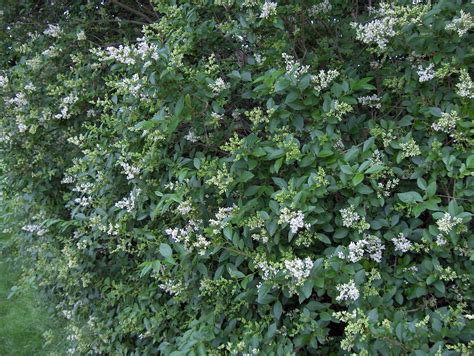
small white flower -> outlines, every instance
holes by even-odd
[[[18,131],[21,133],[25,132],[28,128],[28,126],[21,122],[17,124]]]
[[[472,15],[461,10],[460,12],[460,16],[456,18],[455,18],[449,23],[444,27],[448,31],[454,31],[458,33],[459,37],[461,37],[465,35],[470,29],[474,27],[474,23]]]
[[[214,83],[209,84],[209,86],[213,92],[213,95],[216,96],[220,94],[223,91],[229,88],[230,86],[229,84],[225,83],[225,81],[221,78],[217,78]]]
[[[461,120],[460,119],[456,111],[453,111],[449,113],[443,113],[441,114],[441,118],[436,122],[432,124],[432,126],[433,130],[442,132],[449,133],[453,132],[455,130],[457,121]]]
[[[281,224],[288,224],[290,225],[290,229],[293,234],[296,234],[300,229],[305,228],[310,228],[310,225],[304,223],[304,214],[300,211],[295,212],[285,207],[281,210],[281,211],[278,223]]]
[[[285,260],[284,263],[286,270],[290,277],[294,279],[297,286],[303,284],[304,280],[308,278],[313,267],[313,261],[308,257],[303,260],[299,258],[296,258],[292,260]]]
[[[405,253],[411,250],[412,249],[412,245],[411,241],[406,238],[403,234],[404,233],[400,233],[397,237],[392,239],[392,243],[394,244],[395,250],[396,251],[403,253]]]
[[[266,1],[265,2],[262,7],[262,10],[259,18],[266,19],[276,14],[277,4],[276,2]]]
[[[349,255],[348,253],[348,258],[351,262],[355,263],[361,260],[365,255],[368,258],[380,263],[382,259],[382,253],[385,248],[381,241],[377,236],[365,234],[363,239],[356,242],[351,242],[348,247]]]
[[[406,142],[404,142],[400,143],[400,147],[402,150],[402,158],[413,157],[417,156],[421,154],[421,152],[420,148],[414,140],[415,139],[411,138]]]
[[[432,80],[435,76],[434,66],[431,62],[426,68],[421,65],[418,66],[417,73],[419,77],[419,83],[424,82]]]
[[[261,276],[263,280],[267,280],[271,279],[277,275],[279,271],[276,267],[269,262],[265,260],[261,259],[258,259],[257,266],[260,270],[262,274],[261,275]]]
[[[321,3],[313,5],[309,10],[309,15],[313,17],[317,17],[316,16],[321,14],[325,14],[329,13],[332,9],[332,6],[329,0],[323,0]]]
[[[86,36],[84,30],[81,30],[81,31],[77,33],[77,40],[81,41],[86,40]]]
[[[203,235],[198,235],[196,240],[193,245],[198,251],[198,254],[202,256],[205,254],[206,250],[210,245],[210,241],[206,240]]]
[[[74,199],[74,202],[80,206],[84,208],[89,207],[92,203],[93,200],[92,197],[89,197],[85,196],[83,197],[82,197]]]
[[[447,242],[446,238],[441,234],[438,234],[435,241],[436,245],[441,246],[445,245]]]
[[[460,70],[460,75],[459,82],[456,84],[457,92],[456,92],[459,96],[471,99],[474,99],[474,84],[470,77],[469,73],[464,69]]]
[[[352,27],[356,30],[356,39],[366,44],[373,44],[377,45],[380,50],[385,50],[387,46],[389,41],[396,33],[395,29],[396,21],[396,17],[386,16],[381,16],[383,17],[372,20],[365,24],[351,23]]]
[[[175,280],[171,279],[165,282],[158,285],[158,287],[162,289],[169,294],[173,296],[176,295],[180,294],[180,293],[183,289],[183,287],[181,283]]]
[[[358,97],[358,102],[362,105],[367,106],[371,108],[379,109],[381,108],[380,97],[375,94],[372,94],[374,95]]]
[[[314,88],[318,93],[325,89],[327,89],[332,82],[338,77],[340,73],[336,70],[327,70],[329,71],[320,70],[318,74],[317,75],[313,75],[311,76],[311,80],[314,85]]]
[[[127,180],[131,180],[135,178],[136,176],[140,174],[140,170],[138,167],[132,166],[126,162],[120,161],[119,163],[122,167],[125,175],[126,175]]]
[[[453,228],[457,225],[462,223],[462,219],[458,218],[453,218],[450,214],[446,212],[443,217],[436,222],[438,226],[438,228],[442,233],[449,234]]]
[[[183,201],[178,205],[177,210],[181,215],[185,216],[189,214],[192,210],[192,205],[190,201]]]
[[[7,76],[4,76],[0,75],[0,88],[3,88],[7,86],[9,82],[9,80]]]
[[[354,281],[352,281],[345,284],[340,284],[336,286],[336,288],[339,293],[339,294],[336,298],[337,301],[341,301],[350,300],[354,301],[358,299],[360,295]]]
[[[359,215],[355,210],[354,206],[351,205],[349,208],[341,209],[340,211],[342,219],[342,225],[345,227],[351,227],[357,222],[361,219]]]
[[[309,65],[303,65],[296,60],[295,61],[294,57],[286,53],[282,53],[282,58],[284,59],[286,67],[286,72],[289,77],[293,80],[298,80],[302,76],[307,73],[310,67]]]
[[[49,24],[47,29],[43,32],[44,34],[52,37],[56,37],[56,38],[60,36],[61,31],[60,27],[56,25]]]
[[[127,212],[131,213],[135,208],[136,204],[136,200],[141,191],[139,188],[134,188],[131,192],[129,196],[124,198],[115,204],[116,207],[121,209],[125,209]]]
[[[195,131],[190,130],[186,136],[184,138],[189,141],[193,143],[198,142],[199,138],[194,132]]]

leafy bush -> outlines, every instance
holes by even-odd
[[[474,191],[472,47],[473,5],[456,1],[437,1],[430,5],[406,0],[391,4],[335,0],[270,2],[242,0],[176,2],[154,0],[153,5],[121,2],[58,5],[42,17],[42,27],[18,21],[15,6],[3,15],[15,36],[1,38],[8,52],[0,81],[3,95],[0,139],[10,194],[23,196],[25,215],[23,246],[33,259],[31,266],[37,282],[67,321],[71,353],[156,354],[327,354],[331,353],[445,355],[470,354],[473,350],[473,235],[470,229]],[[147,22],[136,41],[140,21]],[[33,6],[22,13],[38,11]]]

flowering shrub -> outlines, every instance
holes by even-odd
[[[474,191],[472,47],[473,5],[455,1],[373,3],[341,1],[284,1],[217,0],[186,2],[93,2],[72,6],[43,14],[42,28],[18,19],[18,4],[4,13],[4,23],[16,36],[2,34],[3,48],[9,48],[1,68],[0,140],[10,195],[23,198],[22,247],[32,259],[31,271],[68,326],[70,353],[151,354],[307,354],[356,353],[363,354],[468,355],[474,350],[473,259],[474,236],[470,228]]]

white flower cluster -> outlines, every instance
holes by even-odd
[[[317,75],[313,75],[311,76],[311,80],[314,86],[314,89],[318,92],[320,92],[325,89],[328,88],[332,81],[338,77],[340,73],[336,70],[329,70],[325,71],[321,69]]]
[[[17,118],[17,127],[19,132],[22,133],[27,131],[28,127],[28,126],[24,124],[24,123],[21,119]]]
[[[207,249],[210,245],[210,241],[206,240],[206,238],[202,235],[197,235],[197,238],[195,242],[194,241],[193,246],[197,251],[198,249],[198,254],[202,256],[205,254]]]
[[[187,224],[182,228],[177,227],[175,228],[168,228],[164,231],[168,236],[172,242],[177,243],[183,244],[186,249],[195,248],[200,256],[204,255],[207,249],[211,245],[210,241],[206,239],[203,235],[197,233],[201,230],[202,220],[189,220]],[[193,236],[196,236],[195,240],[194,241]]]
[[[136,59],[146,60],[148,56],[155,60],[159,59],[159,54],[157,45],[148,43],[146,38],[138,38],[138,44],[129,46],[130,45],[121,45],[117,47],[108,46],[105,50],[97,49],[92,49],[91,52],[99,57],[99,61],[109,61],[109,60],[129,65],[133,65],[136,64]]]
[[[456,111],[453,111],[449,113],[442,113],[440,118],[437,122],[433,123],[431,127],[436,131],[441,131],[446,133],[450,133],[455,130],[457,121],[461,120],[460,119]]]
[[[342,225],[345,227],[352,228],[352,227],[356,228],[359,232],[363,232],[363,231],[368,229],[370,226],[365,220],[365,219],[358,214],[355,210],[355,206],[351,205],[347,208],[343,209],[340,210],[342,221]]]
[[[78,41],[81,41],[86,40],[86,35],[84,31],[85,30],[82,30],[78,32],[76,36]]]
[[[308,229],[311,227],[310,224],[304,224],[304,215],[302,211],[292,211],[286,207],[281,210],[278,223],[281,224],[290,224],[290,229],[293,234],[297,234],[298,230],[304,228]]]
[[[109,223],[108,230],[107,229],[107,234],[110,236],[117,236],[119,232],[120,226],[117,222],[114,226],[114,224]]]
[[[220,94],[223,91],[229,88],[230,86],[229,84],[225,82],[223,78],[217,78],[214,82],[214,83],[209,84],[209,87],[212,91],[214,96],[216,96]]]
[[[132,166],[128,163],[123,161],[118,162],[121,166],[126,176],[127,180],[131,180],[135,178],[136,176],[140,174],[140,170],[138,167]]]
[[[373,95],[365,96],[358,97],[358,102],[362,105],[367,106],[371,108],[380,109],[381,107],[380,98],[378,95],[374,94]]]
[[[86,136],[83,134],[78,135],[80,136],[75,136],[67,138],[67,142],[68,142],[75,145],[79,147],[86,141]]]
[[[120,81],[116,82],[115,85],[118,89],[121,89],[120,92],[126,94],[130,94],[135,96],[139,95],[140,91],[142,87],[142,84],[138,73],[136,73],[131,77],[133,78],[124,78]]]
[[[406,142],[404,142],[400,143],[400,147],[402,150],[402,158],[413,157],[417,156],[421,154],[421,152],[420,148],[414,140],[415,139],[411,138]]]
[[[60,26],[49,24],[48,27],[43,33],[48,36],[54,37],[56,38],[60,36],[61,32]]]
[[[28,91],[35,91],[36,89],[36,87],[31,83],[33,82],[28,82],[24,87],[25,90]]]
[[[465,98],[474,99],[474,84],[470,77],[469,73],[464,69],[463,68],[460,72],[460,76],[459,81],[456,85],[458,95]]]
[[[42,52],[42,55],[48,58],[53,58],[59,56],[62,50],[61,48],[54,45],[52,45]]]
[[[124,198],[115,204],[116,207],[121,209],[125,209],[127,212],[131,213],[135,208],[136,204],[136,200],[141,192],[141,189],[137,188],[134,188],[131,192],[129,196]]]
[[[309,15],[313,17],[317,17],[316,16],[321,14],[325,14],[329,13],[332,9],[332,6],[329,0],[323,0],[321,3],[313,5],[309,10]]]
[[[419,83],[424,82],[432,80],[435,76],[434,66],[431,62],[426,68],[422,65],[419,65],[417,71],[417,73],[419,77]]]
[[[215,112],[211,113],[211,115],[212,119],[216,122],[222,121],[224,117],[223,115]]]
[[[394,28],[396,24],[396,18],[391,16],[382,16],[381,18],[377,18],[365,24],[351,23],[352,27],[356,30],[356,39],[364,43],[369,45],[373,44],[377,45],[379,49],[383,51],[387,46],[389,39],[395,36],[396,32]]]
[[[180,294],[180,293],[183,289],[183,287],[181,283],[171,279],[165,282],[158,285],[159,288],[162,289],[169,294],[174,296]]]
[[[287,278],[292,278],[294,281],[296,286],[302,285],[307,278],[308,278],[313,267],[313,261],[308,257],[304,259],[297,258],[290,260],[285,260],[284,263],[285,268],[288,274]]]
[[[252,239],[256,241],[259,241],[265,244],[268,242],[269,238],[269,237],[265,232],[264,234],[264,230],[261,230],[262,233],[258,234],[259,233],[255,233],[251,235]]]
[[[435,243],[439,246],[442,246],[446,244],[447,242],[446,238],[441,234],[438,234],[436,237]]]
[[[391,240],[394,245],[395,251],[403,253],[405,253],[411,250],[412,248],[412,242],[405,237],[403,233],[400,233],[399,235]]]
[[[392,179],[388,179],[385,183],[381,182],[378,182],[377,186],[382,191],[377,192],[377,195],[379,198],[384,197],[389,197],[394,189],[399,184],[400,180],[399,178],[394,178]]]
[[[307,73],[310,67],[309,65],[303,65],[296,60],[295,61],[294,57],[286,53],[282,53],[282,58],[284,59],[286,67],[286,72],[288,76],[294,80],[297,80],[302,76]]]
[[[172,242],[176,243],[180,243],[188,247],[190,243],[192,235],[200,230],[200,221],[190,220],[185,226],[184,228],[167,228],[164,232],[168,235]]]
[[[72,93],[62,99],[60,107],[60,111],[58,114],[54,115],[54,118],[59,119],[69,119],[71,115],[69,111],[69,108],[78,101],[78,96]]]
[[[186,200],[186,201],[181,202],[176,209],[181,215],[186,216],[192,211],[192,204],[190,200]]]
[[[229,225],[228,221],[230,217],[234,211],[237,207],[238,206],[234,205],[231,207],[223,208],[219,208],[219,209],[215,216],[215,219],[210,219],[209,222],[210,226],[214,228],[213,233],[217,233],[224,228]]]
[[[403,272],[410,273],[414,273],[418,272],[418,267],[413,265],[414,266],[404,268],[403,271]]]
[[[262,258],[263,259],[258,259],[257,266],[261,271],[262,272],[261,276],[263,280],[268,280],[273,278],[278,274],[279,270],[279,269],[274,266],[264,259]]]
[[[450,233],[453,228],[457,225],[462,223],[462,219],[461,218],[453,217],[448,213],[446,212],[443,217],[436,222],[439,230],[443,233],[448,234]]]
[[[339,293],[339,294],[336,298],[337,301],[341,301],[350,300],[355,301],[359,298],[360,294],[359,291],[356,286],[354,281],[352,281],[345,284],[340,284],[336,286],[336,288]]]
[[[340,211],[342,219],[342,225],[345,227],[350,227],[360,220],[360,216],[355,210],[354,206],[351,205],[349,208],[341,209]]]
[[[470,29],[474,27],[474,23],[472,15],[461,10],[460,13],[460,17],[455,18],[449,23],[445,26],[445,30],[449,31],[453,31],[457,32],[460,37],[464,36]]]
[[[261,65],[265,60],[265,56],[264,58],[261,54],[257,53],[254,53],[254,57],[255,61],[258,65]]]
[[[382,259],[382,254],[385,247],[377,236],[365,234],[363,239],[356,242],[351,242],[348,247],[348,251],[349,251],[347,259],[353,263],[360,261],[364,256],[377,262],[380,263]]]
[[[70,184],[74,182],[74,177],[67,175],[65,175],[63,179],[61,181],[62,184]]]
[[[5,99],[5,104],[6,106],[10,106],[12,105],[16,107],[16,109],[21,109],[28,105],[28,101],[25,94],[21,92],[17,92],[13,98]]]
[[[0,75],[0,88],[4,88],[8,85],[9,81],[8,77],[6,76],[4,76]]]
[[[86,183],[82,183],[76,186],[72,189],[73,191],[78,192],[84,194],[91,194],[94,186],[93,183],[87,182]]]
[[[48,231],[39,225],[35,224],[30,224],[22,227],[22,230],[29,233],[35,234],[39,236],[45,235],[44,234]]]
[[[75,203],[81,207],[85,208],[89,207],[92,203],[93,201],[92,197],[88,196],[83,196],[85,197],[76,198],[74,199],[74,203]]]
[[[265,3],[263,4],[260,16],[260,18],[265,19],[266,19],[276,14],[277,13],[276,9],[277,9],[277,2],[265,1]]]
[[[198,142],[199,138],[200,137],[196,135],[194,131],[190,130],[186,136],[184,138],[189,141],[193,143]]]

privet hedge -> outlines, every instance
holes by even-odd
[[[460,1],[395,1],[388,3],[337,0],[268,2],[248,0],[144,1],[12,2],[3,12],[0,139],[8,194],[18,201],[21,256],[31,258],[30,271],[67,327],[70,354],[200,354],[279,355],[298,354],[469,355],[474,351],[472,201],[474,194],[472,35],[474,5]]]

